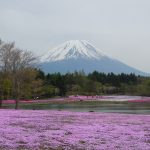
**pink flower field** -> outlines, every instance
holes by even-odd
[[[0,150],[23,150],[27,149],[32,150],[40,150],[38,149],[47,150],[117,150],[115,149],[124,150],[150,150],[150,115],[142,115],[122,114],[104,113],[86,112],[82,113],[78,112],[60,111],[48,111],[42,110],[38,111],[30,110],[0,110]]]

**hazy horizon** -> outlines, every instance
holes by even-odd
[[[149,65],[150,61],[149,57],[150,53],[150,46],[149,42],[150,36],[150,10],[149,8],[150,4],[150,0],[112,0],[104,0],[57,0],[54,1],[50,0],[28,0],[24,1],[14,0],[13,1],[7,0],[0,0],[0,38],[5,41],[15,41],[17,47],[30,50],[40,55],[66,41],[71,40],[85,40],[89,42],[96,47],[100,49],[105,53],[125,63],[142,71],[149,72],[150,74],[150,69]]]

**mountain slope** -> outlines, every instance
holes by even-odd
[[[147,74],[127,65],[115,59],[111,58],[103,53],[103,52],[89,43],[85,41],[82,41],[76,40],[74,41],[68,41],[57,47],[47,52],[47,54],[42,57],[41,62],[41,69],[45,71],[47,73],[61,72],[62,73],[78,71],[84,70],[86,74],[87,73],[92,72],[95,70],[101,72],[110,73],[108,72],[120,73],[124,72],[125,73],[133,73],[141,75],[145,75]]]

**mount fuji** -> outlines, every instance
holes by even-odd
[[[101,72],[107,73],[112,72],[117,74],[120,73],[134,73],[138,75],[145,75],[147,74],[139,70],[129,66],[116,59],[110,57],[105,54],[99,49],[95,47],[91,44],[88,42],[84,40],[72,40],[64,43],[60,45],[53,49],[49,50],[46,54],[41,57],[41,60],[40,65],[42,70],[47,73],[53,73],[57,72],[64,73],[78,71],[84,70],[85,73],[89,73],[95,71],[95,70]]]

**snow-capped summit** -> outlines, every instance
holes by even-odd
[[[84,40],[70,40],[60,45],[55,48],[50,50],[42,57],[42,61],[47,62],[52,62],[69,59],[76,59],[80,58],[89,59],[98,59],[96,60],[103,58],[101,57],[106,57],[104,53],[100,50],[92,45],[88,42]]]
[[[145,75],[147,74],[127,65],[121,62],[116,59],[109,57],[106,55],[99,49],[95,47],[88,42],[84,40],[72,40],[64,43],[60,45],[55,48],[48,51],[41,59],[41,63],[40,65],[42,70],[47,73],[53,73],[57,72],[64,73],[78,71],[84,70],[85,73],[89,73],[95,71],[103,72],[107,73],[112,72],[119,74],[117,73],[134,73],[140,75]]]

